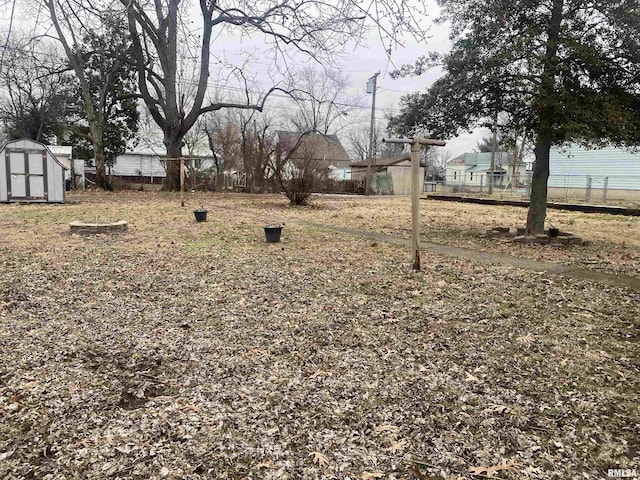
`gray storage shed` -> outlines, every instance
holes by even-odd
[[[19,202],[64,203],[65,197],[65,173],[66,167],[58,161],[54,154],[43,144],[27,139],[8,141],[0,150],[0,202]]]

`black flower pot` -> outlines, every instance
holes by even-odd
[[[207,210],[205,210],[199,209],[201,210],[194,210],[194,212],[195,218],[197,222],[202,222],[206,221],[207,214]]]
[[[266,240],[267,243],[276,243],[280,242],[281,234],[283,226],[265,226],[264,228]]]
[[[549,237],[554,238],[558,237],[560,230],[557,228],[549,228],[548,232],[549,236]]]

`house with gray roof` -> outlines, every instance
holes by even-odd
[[[447,162],[445,176],[446,184],[464,187],[487,187],[491,170],[491,152],[472,152],[462,154]],[[495,154],[493,174],[493,185],[504,188],[510,185],[517,186],[526,180],[526,164],[517,160],[513,154],[500,151]]]

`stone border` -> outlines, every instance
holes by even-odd
[[[70,233],[74,234],[87,235],[98,234],[121,233],[128,230],[128,221],[123,220],[111,223],[87,223],[79,221],[70,222]]]
[[[583,242],[581,238],[571,233],[558,231],[558,235],[552,238],[546,230],[545,233],[527,236],[524,228],[517,228],[513,234],[512,231],[509,227],[494,227],[494,228],[487,230],[483,237],[486,238],[499,238],[518,243],[560,244],[564,244],[566,245],[579,243]]]

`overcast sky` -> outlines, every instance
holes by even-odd
[[[429,51],[447,52],[449,47],[448,30],[447,25],[431,25],[427,43],[420,44],[414,40],[407,40],[404,46],[400,46],[392,50],[390,60],[377,34],[372,32],[365,44],[350,48],[340,62],[340,71],[349,78],[348,95],[357,106],[351,109],[345,119],[350,125],[361,125],[365,127],[369,125],[371,110],[371,95],[366,93],[365,87],[368,78],[379,71],[376,105],[376,121],[380,124],[384,124],[385,115],[398,113],[401,96],[406,93],[425,90],[442,73],[437,69],[432,70],[419,77],[410,77],[394,80],[390,76],[390,72],[404,64],[411,64],[421,55]],[[262,39],[256,38],[240,37],[233,33],[224,33],[214,38],[212,50],[232,63],[247,69],[254,80],[262,84],[259,88],[269,88],[270,77],[266,73],[272,69],[272,62],[258,51]],[[482,135],[488,135],[488,130],[480,130],[471,134],[465,134],[458,138],[450,140],[445,148],[453,156],[472,150]],[[34,28],[33,11],[25,18],[24,10],[17,8],[13,29],[17,31]],[[293,107],[281,98],[267,104],[280,113]],[[194,11],[192,29],[197,34],[202,21],[196,8]],[[435,0],[425,0],[430,3],[428,25],[438,12]],[[6,34],[10,11],[7,7],[2,14],[2,29]],[[211,80],[213,84],[225,83],[223,79],[216,77],[215,66],[212,70]],[[245,64],[237,63],[242,59],[248,59]],[[300,62],[294,62],[294,68],[300,67]],[[47,22],[35,22],[41,25]]]
[[[378,90],[376,102],[377,118],[382,119],[388,113],[399,113],[400,99],[403,94],[418,91],[425,91],[443,72],[439,69],[433,69],[418,77],[407,77],[393,80],[390,76],[390,72],[404,64],[412,64],[421,55],[429,51],[448,52],[450,43],[448,36],[450,31],[446,25],[435,25],[430,28],[430,38],[427,44],[419,44],[414,41],[408,42],[404,48],[399,48],[392,52],[391,60],[394,64],[390,64],[384,49],[375,38],[371,40],[369,46],[360,47],[356,49],[350,61],[346,63],[344,71],[350,75],[352,88],[357,89],[364,93],[366,81],[377,69],[381,72],[378,81]],[[483,135],[489,135],[488,129],[481,129],[471,134],[465,134],[448,142],[446,148],[453,156],[472,151]],[[368,95],[366,101],[369,109],[371,105],[371,95]],[[370,114],[370,110],[364,114]]]
[[[420,56],[430,51],[447,52],[449,48],[449,29],[447,25],[433,25],[432,21],[438,14],[437,0],[424,0],[428,5],[428,19],[424,26],[429,27],[429,38],[426,43],[419,43],[412,39],[407,39],[404,46],[393,48],[390,59],[377,33],[372,31],[365,43],[347,50],[339,68],[349,79],[348,95],[359,107],[352,109],[344,119],[349,124],[368,126],[370,122],[371,108],[371,95],[366,93],[366,81],[375,73],[379,71],[376,105],[376,121],[380,124],[386,124],[385,115],[399,113],[400,97],[406,93],[426,90],[441,74],[440,69],[434,69],[418,77],[407,77],[395,80],[390,78],[390,73],[404,64],[412,64]],[[214,42],[212,50],[220,56],[230,59],[247,58],[247,52],[255,52],[245,67],[254,74],[256,78],[263,81],[262,90],[269,88],[269,79],[263,77],[271,67],[270,60],[258,52],[261,39],[244,37],[228,34],[218,37]],[[446,149],[453,156],[472,151],[483,135],[490,135],[487,129],[480,129],[472,134],[465,134],[448,142]],[[280,99],[269,103],[273,108],[289,109],[285,100]],[[194,11],[194,29],[199,25],[199,11]],[[300,62],[293,62],[293,68],[301,67]],[[214,71],[211,79],[216,82]]]

